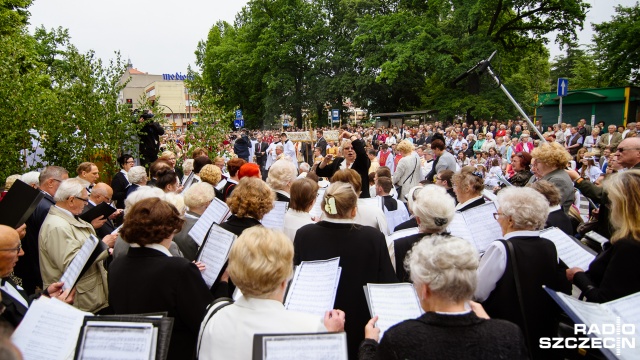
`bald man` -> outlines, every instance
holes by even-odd
[[[103,202],[111,203],[113,194],[113,191],[111,187],[105,183],[97,183],[93,188],[89,196],[88,201],[83,210],[83,214]],[[101,239],[114,231],[116,227],[113,222],[113,220],[122,213],[123,209],[117,209],[107,220],[102,217],[92,220],[91,223],[95,230],[97,236]]]
[[[0,277],[2,277],[0,289],[2,297],[2,303],[5,307],[5,311],[0,316],[0,318],[16,328],[25,315],[32,301],[40,295],[28,296],[23,288],[14,283],[9,277],[20,257],[24,255],[21,244],[21,240],[18,231],[7,226],[0,225]],[[68,292],[62,292],[62,287],[63,283],[59,282],[50,285],[45,291],[45,295],[51,294],[68,303],[73,303],[74,293],[67,297]]]

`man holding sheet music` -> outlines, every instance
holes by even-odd
[[[0,276],[2,279],[0,287],[1,301],[5,309],[0,315],[1,321],[6,321],[14,327],[17,327],[25,315],[32,301],[40,295],[34,295],[28,296],[22,287],[18,286],[10,277],[19,258],[24,255],[19,234],[16,230],[4,225],[0,225]],[[75,291],[71,292],[68,290],[62,292],[62,282],[57,282],[50,285],[43,293],[48,296],[54,296],[68,303],[73,303]]]
[[[83,210],[88,201],[88,194],[82,182],[77,179],[68,179],[61,183],[54,198],[56,202],[55,206],[52,206],[42,226],[39,238],[40,248],[40,264],[43,283],[47,286],[59,280],[67,269],[73,259],[90,235],[96,235],[93,227],[88,223],[77,217]],[[83,276],[79,278],[76,285],[77,289],[77,294],[74,306],[81,310],[96,313],[108,307],[107,294],[108,294],[107,273],[102,261],[108,257],[108,252],[104,251],[96,259]],[[109,247],[113,247],[117,235],[107,235],[102,239]]]
[[[97,183],[89,196],[89,200],[83,210],[84,213],[100,204],[105,203],[110,204],[113,195],[113,191],[111,187],[105,183]],[[112,221],[124,211],[122,209],[118,209],[106,219],[102,216],[91,221],[91,223],[95,230],[98,237],[102,238],[112,233],[117,228]],[[96,226],[101,223],[103,225]],[[96,224],[93,224],[95,220]]]

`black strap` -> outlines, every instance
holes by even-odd
[[[404,185],[408,179],[410,179],[415,172],[416,169],[418,165],[418,159],[416,159],[416,165],[414,167],[413,171],[411,173],[402,183]]]
[[[511,261],[512,265],[512,270],[518,298],[520,310],[523,321],[523,330],[525,337],[529,354],[529,358],[533,358],[531,355],[532,344],[530,344],[528,324],[525,312],[524,302],[520,283],[516,257],[514,249],[512,243],[508,240],[501,241],[505,244],[510,254]]]
[[[235,301],[231,298],[223,297],[215,300],[207,307],[207,313],[212,309],[210,308],[216,307],[204,320],[201,326],[200,332],[198,340],[197,345],[196,359],[199,358],[199,353],[201,345],[203,334],[204,336],[204,331],[207,325],[210,320],[218,311],[227,306],[232,305]]]

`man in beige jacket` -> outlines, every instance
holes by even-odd
[[[82,181],[78,179],[73,178],[62,181],[54,197],[56,204],[52,206],[41,228],[39,235],[39,255],[42,278],[45,287],[59,280],[67,269],[73,259],[90,235],[95,235],[95,231],[91,225],[77,217],[83,210],[88,201],[88,193]],[[107,272],[103,265],[103,260],[108,257],[108,252],[104,251],[76,283],[76,294],[74,306],[81,310],[96,313],[108,307],[108,293]],[[117,235],[107,235],[102,239],[109,247],[113,247]]]

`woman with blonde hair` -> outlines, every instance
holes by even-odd
[[[340,310],[327,311],[323,319],[313,315],[286,310],[283,305],[285,291],[292,276],[294,251],[292,243],[283,233],[265,228],[260,225],[246,230],[234,242],[229,253],[229,264],[227,269],[230,278],[243,293],[235,303],[222,307],[209,318],[205,318],[201,327],[202,333],[198,355],[198,359],[250,359],[253,347],[254,334],[335,332],[344,330],[345,313]]]
[[[610,175],[604,182],[604,190],[607,194],[610,202],[610,214],[609,218],[614,229],[610,242],[605,243],[603,252],[598,255],[589,266],[587,271],[576,267],[566,270],[568,280],[582,290],[588,302],[605,303],[640,291],[640,274],[637,263],[640,258],[640,223],[636,212],[640,207],[640,170],[633,169]]]
[[[267,176],[266,183],[276,192],[276,201],[290,202],[290,191],[291,185],[298,175],[296,167],[293,162],[287,159],[279,159],[270,168]]]
[[[546,180],[556,185],[561,194],[561,204],[564,211],[568,213],[569,209],[575,200],[573,183],[565,170],[572,157],[561,144],[555,143],[545,143],[534,149],[531,153],[532,158],[536,161],[534,166],[532,162],[532,169],[535,165],[534,173],[539,180]]]
[[[380,231],[371,227],[358,225],[354,222],[358,196],[350,184],[342,182],[335,182],[326,189],[321,205],[324,213],[323,220],[315,224],[305,225],[297,231],[294,243],[295,253],[294,262],[297,266],[303,261],[326,260],[339,256],[342,269],[336,295],[334,307],[345,311],[350,319],[345,325],[349,357],[356,360],[359,345],[363,338],[362,330],[370,316],[362,287],[368,283],[392,283],[397,281],[388,253],[385,237]]]
[[[396,186],[401,187],[398,199],[406,204],[406,196],[410,189],[418,185],[422,179],[421,178],[421,164],[420,159],[417,154],[413,151],[413,146],[410,142],[403,140],[396,146],[396,150],[402,154],[402,158],[399,162],[393,175],[393,184]]]

